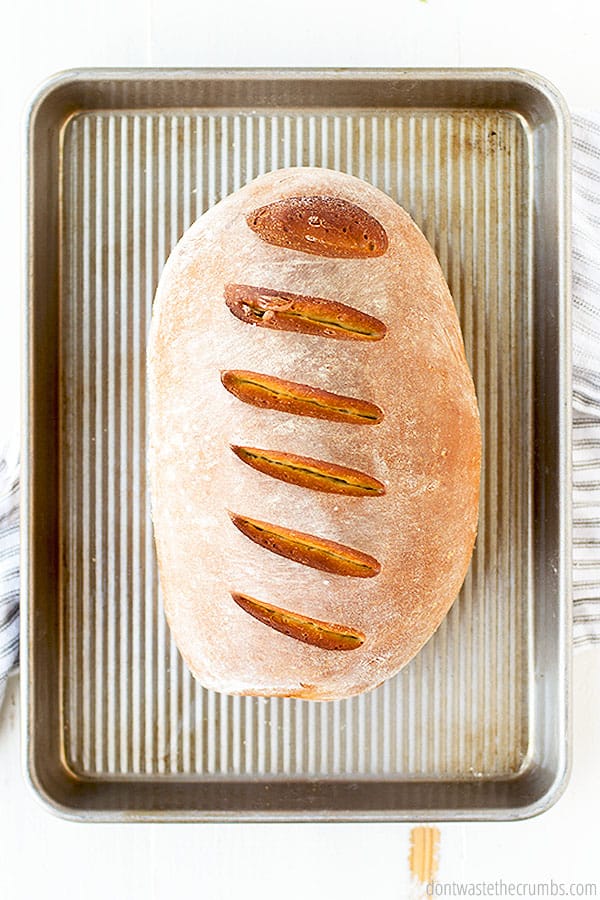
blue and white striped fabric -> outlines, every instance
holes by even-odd
[[[580,112],[573,116],[573,343],[574,481],[573,490],[574,512],[574,646],[600,642],[600,113]],[[0,456],[0,704],[3,696],[8,675],[18,665],[19,615],[19,557],[18,464],[15,450],[10,448]]]
[[[574,423],[573,442],[574,640],[575,646],[591,643],[600,643],[600,113],[578,112],[573,117],[573,409]]]
[[[5,690],[7,677],[18,664],[19,648],[19,489],[18,450],[15,442],[3,448],[0,457],[0,706]]]

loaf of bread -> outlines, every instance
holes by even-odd
[[[373,688],[405,666],[436,630],[458,593],[470,561],[477,528],[481,444],[478,408],[454,305],[436,257],[410,216],[382,192],[354,177],[319,168],[293,168],[265,174],[209,210],[183,236],[167,262],[156,295],[149,343],[150,469],[154,528],[165,612],[175,641],[190,669],[203,685],[221,692],[325,700],[342,698]]]

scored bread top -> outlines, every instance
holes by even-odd
[[[150,420],[149,464],[155,537],[166,616],[182,656],[203,685],[223,692],[335,699],[373,688],[409,661],[439,625],[460,589],[471,556],[477,524],[481,445],[478,409],[454,306],[434,252],[407,213],[382,192],[354,177],[323,169],[299,168],[275,171],[256,180],[209,210],[186,232],[168,260],[157,290],[148,353]],[[252,213],[288,198],[337,198],[336,213],[353,203],[380,225],[372,257],[320,255],[297,248],[297,239],[282,247],[250,226]],[[351,307],[384,324],[374,340],[333,340],[325,335],[254,326],[227,308],[226,295],[230,284],[321,299]],[[224,387],[229,372],[256,373],[360,400],[384,411],[382,421],[364,426],[251,405]],[[318,569],[268,550],[233,523],[231,512],[248,519],[357,549],[382,567],[375,577],[351,577]],[[231,445],[320,460],[361,472],[386,486],[378,496],[343,496],[278,479],[245,463]],[[236,595],[323,623],[338,623],[365,638],[347,653],[298,640],[250,614],[252,604],[235,602]]]

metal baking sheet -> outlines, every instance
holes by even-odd
[[[77,820],[358,820],[511,819],[539,813],[559,796],[569,768],[570,502],[568,274],[568,116],[556,90],[537,75],[511,70],[116,70],[70,71],[51,80],[32,103],[28,133],[28,226],[24,393],[24,688],[26,768],[34,788],[51,808]],[[460,597],[438,632],[406,670],[370,694],[335,703],[231,697],[204,690],[188,674],[169,637],[160,606],[146,478],[145,348],[154,291],[163,262],[186,227],[206,209],[262,172],[288,165],[324,165],[363,177],[407,207],[436,250],[459,312],[482,413],[484,457],[480,528],[474,559]]]

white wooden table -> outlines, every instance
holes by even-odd
[[[0,307],[0,369],[5,387],[0,393],[2,432],[16,426],[20,276],[20,198],[18,176],[22,151],[20,125],[26,99],[49,74],[68,67],[107,66],[503,66],[533,69],[554,81],[572,106],[600,108],[600,5],[588,1],[571,6],[563,0],[507,0],[493,4],[481,0],[382,0],[369,4],[355,0],[305,0],[300,4],[271,0],[221,0],[206,4],[198,0],[21,0],[2,8],[4,44],[0,60],[1,165],[0,170],[0,267],[3,289]],[[0,716],[0,900],[71,898],[158,898],[182,896],[288,898],[399,898],[407,895],[409,825],[210,825],[82,826],[58,820],[41,808],[20,775],[18,680],[14,678]],[[600,896],[600,646],[577,653],[574,674],[574,768],[569,788],[554,808],[539,818],[522,823],[441,825],[440,882],[540,882],[595,882]]]

